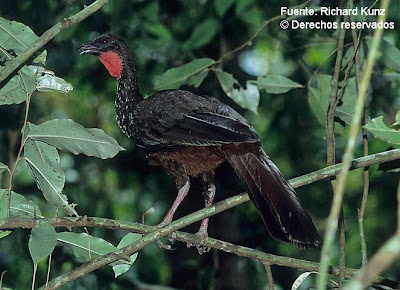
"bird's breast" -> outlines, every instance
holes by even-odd
[[[198,146],[194,147],[189,147],[173,150],[175,151],[158,152],[149,154],[149,158],[167,171],[176,170],[181,172],[182,168],[187,175],[195,177],[208,172],[212,171],[219,166],[226,160],[220,146]]]

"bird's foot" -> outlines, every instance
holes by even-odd
[[[173,248],[172,247],[172,246],[168,244],[165,244],[161,239],[157,241],[158,246],[163,249],[167,250],[171,250],[171,251],[175,249]]]
[[[210,251],[212,249],[209,247],[205,246],[205,242],[208,236],[208,234],[206,230],[204,230],[200,229],[196,234],[200,239],[200,243],[187,243],[187,247],[196,247],[198,251],[199,254],[201,255]]]
[[[161,239],[157,241],[158,246],[163,249],[168,250],[174,250],[171,245],[167,244],[165,244]],[[172,245],[173,244],[174,244],[176,240],[176,232],[174,232],[167,236],[166,237]],[[162,228],[170,224],[172,222],[164,220],[163,221],[155,227],[160,228]]]

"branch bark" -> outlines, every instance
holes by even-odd
[[[319,267],[319,263],[310,261],[281,256],[270,254],[250,248],[232,244],[224,241],[211,238],[207,238],[205,242],[205,246],[243,257],[245,257],[259,261],[264,264],[274,265],[294,268],[306,271],[318,271]],[[104,228],[114,230],[118,229],[145,234],[153,232],[157,227],[134,222],[114,220],[110,219],[93,217],[82,217],[80,218],[70,217],[64,218],[49,218],[44,219],[56,227],[64,227],[71,229],[74,227],[91,227]],[[29,229],[34,227],[41,219],[27,218],[9,218],[0,221],[0,228],[5,229],[20,228]],[[197,235],[178,231],[176,234],[176,239],[182,242],[196,244],[200,242],[200,239]],[[345,277],[349,278],[355,275],[358,271],[357,269],[347,268]],[[329,273],[333,275],[339,275],[339,269],[335,267],[329,267]],[[373,280],[379,282],[385,279],[382,277],[378,277]],[[242,202],[246,202],[245,198]]]
[[[56,24],[41,35],[33,44],[11,61],[6,63],[4,67],[0,72],[0,83],[4,81],[10,74],[23,64],[35,53],[39,50],[59,33],[63,30],[73,25],[82,21],[91,15],[105,5],[109,0],[97,0],[90,5],[86,7],[79,12],[74,15],[64,19]]]

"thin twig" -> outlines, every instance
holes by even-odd
[[[397,191],[397,201],[398,205],[397,212],[397,234],[400,235],[400,178],[399,181]]]
[[[264,265],[266,272],[267,278],[268,280],[269,290],[274,290],[274,282],[271,268],[271,264],[267,263],[264,263]]]
[[[226,58],[229,56],[234,54],[248,46],[252,45],[254,40],[258,37],[261,32],[271,23],[278,20],[285,19],[287,16],[284,14],[280,15],[278,15],[274,17],[264,21],[263,25],[252,35],[249,39],[239,46],[231,50],[226,53],[213,64],[214,65],[220,63]],[[312,0],[309,0],[299,5],[292,7],[293,8],[302,8],[307,6],[311,1]]]
[[[351,165],[351,160],[353,157],[356,140],[360,125],[367,90],[370,80],[373,68],[378,51],[383,32],[383,29],[377,29],[374,34],[371,46],[370,54],[369,54],[365,71],[360,87],[359,96],[356,101],[355,111],[350,130],[350,136],[347,143],[343,159],[343,165],[342,174],[339,175],[336,187],[336,189],[327,223],[327,228],[325,234],[324,244],[323,244],[320,262],[321,266],[317,282],[318,289],[325,289],[328,277],[327,273],[330,256],[336,230],[337,230],[338,217],[342,206],[343,195],[348,173]],[[386,10],[390,1],[388,0],[382,0],[381,8]],[[386,15],[380,15],[377,22],[386,20]]]
[[[51,264],[52,258],[52,254],[50,254],[49,257],[48,263],[48,267],[46,279],[45,289],[48,289],[48,283],[50,279]]]
[[[33,276],[32,281],[31,290],[34,290],[35,288],[35,282],[37,270],[37,263],[34,263]]]
[[[370,261],[365,264],[362,269],[352,281],[347,285],[345,289],[351,290],[356,289],[363,289],[372,283],[374,278],[391,265],[400,255],[400,178],[397,189],[397,228],[396,232],[373,256]]]
[[[343,55],[344,45],[344,41],[346,33],[346,29],[339,29],[338,38],[338,46],[336,59],[332,81],[332,89],[331,94],[329,100],[329,106],[327,114],[326,139],[327,141],[327,165],[330,166],[335,164],[335,152],[336,148],[335,143],[335,136],[334,132],[335,128],[335,113],[337,105],[339,81],[339,77]],[[340,251],[339,260],[339,265],[340,273],[338,281],[340,286],[342,285],[342,280],[344,279],[345,263],[345,228],[344,223],[343,210],[341,209],[338,222],[339,230]],[[333,193],[335,196],[336,188],[336,181],[334,177],[331,182]],[[340,21],[339,26],[340,28]]]
[[[16,169],[21,159],[22,150],[23,150],[25,143],[25,132],[28,120],[30,104],[31,96],[31,94],[27,93],[26,103],[26,107],[24,121],[21,131],[21,142],[19,150],[13,167],[9,175],[8,193],[7,210],[7,216],[10,216],[11,196],[13,177]]]
[[[363,224],[366,206],[368,198],[369,186],[369,167],[365,167],[363,177],[363,191],[361,205],[358,211],[359,230],[360,236],[361,245],[362,263],[363,267],[367,262],[368,258],[367,251],[367,247]],[[360,47],[362,30],[360,30],[358,37],[355,29],[351,29],[352,34],[353,44],[355,52],[354,60],[355,60],[356,87],[357,93],[358,97],[359,88],[361,83],[361,74],[360,70],[361,66],[360,61]],[[367,131],[363,126],[362,130],[363,146],[363,156],[367,156],[369,151],[368,146],[368,142]],[[364,109],[361,124],[365,125],[366,121],[365,112],[365,107]],[[350,21],[352,22],[356,21],[354,15],[350,15]],[[353,8],[353,0],[349,0],[350,5],[350,9]]]
[[[2,290],[3,289],[2,284],[3,284],[3,280],[4,276],[7,271],[7,270],[3,271],[2,272],[0,278],[0,289]]]
[[[0,83],[4,81],[7,77],[28,60],[32,55],[38,51],[47,43],[63,30],[73,25],[82,21],[91,15],[105,5],[109,0],[97,0],[74,15],[70,17],[64,19],[56,24],[45,32],[32,44],[24,51],[11,61],[7,62],[4,67],[0,72]]]

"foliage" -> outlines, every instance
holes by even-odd
[[[273,22],[251,42],[232,55],[226,54],[248,41],[266,20],[280,14],[281,2],[248,0],[176,1],[111,1],[88,21],[80,23],[64,31],[0,85],[0,218],[49,218],[55,215],[100,216],[125,220],[140,220],[141,214],[154,205],[156,213],[145,218],[147,223],[158,223],[174,196],[175,190],[170,178],[155,168],[149,169],[143,155],[120,131],[114,119],[113,97],[115,93],[115,82],[94,58],[78,58],[77,48],[98,33],[108,32],[117,33],[127,40],[135,59],[142,92],[147,96],[159,89],[180,88],[216,97],[231,105],[249,119],[259,133],[264,147],[286,176],[300,175],[326,166],[326,150],[325,129],[332,90],[334,63],[328,56],[338,39],[334,31],[322,30],[317,33],[311,30],[294,31],[279,29],[279,22]],[[264,270],[256,262],[220,253],[199,258],[196,251],[177,244],[179,251],[165,252],[153,245],[111,265],[114,272],[104,269],[77,280],[71,289],[79,287],[97,289],[106,283],[107,287],[117,289],[138,287],[144,283],[168,285],[179,288],[261,289],[267,283]],[[51,253],[51,278],[75,268],[82,263],[121,249],[139,240],[142,235],[98,229],[65,231],[41,220],[31,231],[29,241],[26,231],[0,231],[0,268],[8,271],[1,280],[4,286],[29,288],[33,275],[18,275],[22,272],[32,273],[32,261],[38,265],[37,280],[41,285],[46,282],[46,261]],[[399,145],[399,106],[400,72],[399,29],[385,31],[373,77],[367,92],[366,121],[364,127],[368,132],[370,153],[383,152],[391,146]],[[48,0],[10,3],[10,7],[4,7],[0,19],[0,69],[37,41],[39,35],[69,13],[76,13],[83,7],[79,2]],[[291,246],[270,239],[252,205],[243,205],[233,211],[225,212],[211,219],[210,236],[285,256],[316,260],[320,254],[307,251],[301,252]],[[397,176],[372,167],[370,192],[364,223],[369,256],[375,252],[395,231]],[[338,86],[339,99],[335,113],[335,134],[337,161],[341,160],[349,134],[348,125],[352,122],[358,91],[353,46],[349,30],[341,63]],[[359,267],[361,262],[357,209],[360,205],[363,182],[360,171],[350,175],[343,205],[347,230],[346,243],[346,267]],[[316,183],[298,191],[322,236],[331,201],[331,187],[326,183]],[[287,289],[296,281],[305,284],[313,278],[290,269],[273,268],[275,284]],[[236,181],[233,174],[225,169],[218,172],[217,197],[222,199],[243,189]],[[201,196],[192,193],[180,213],[189,213],[201,207]],[[360,55],[361,68],[368,56],[371,39],[365,31],[361,36]],[[399,21],[398,3],[393,3],[389,12],[389,21]],[[384,275],[391,279],[398,279],[399,266],[397,262]],[[335,244],[331,264],[338,264],[339,246]],[[357,155],[362,155],[361,142],[357,140]]]

